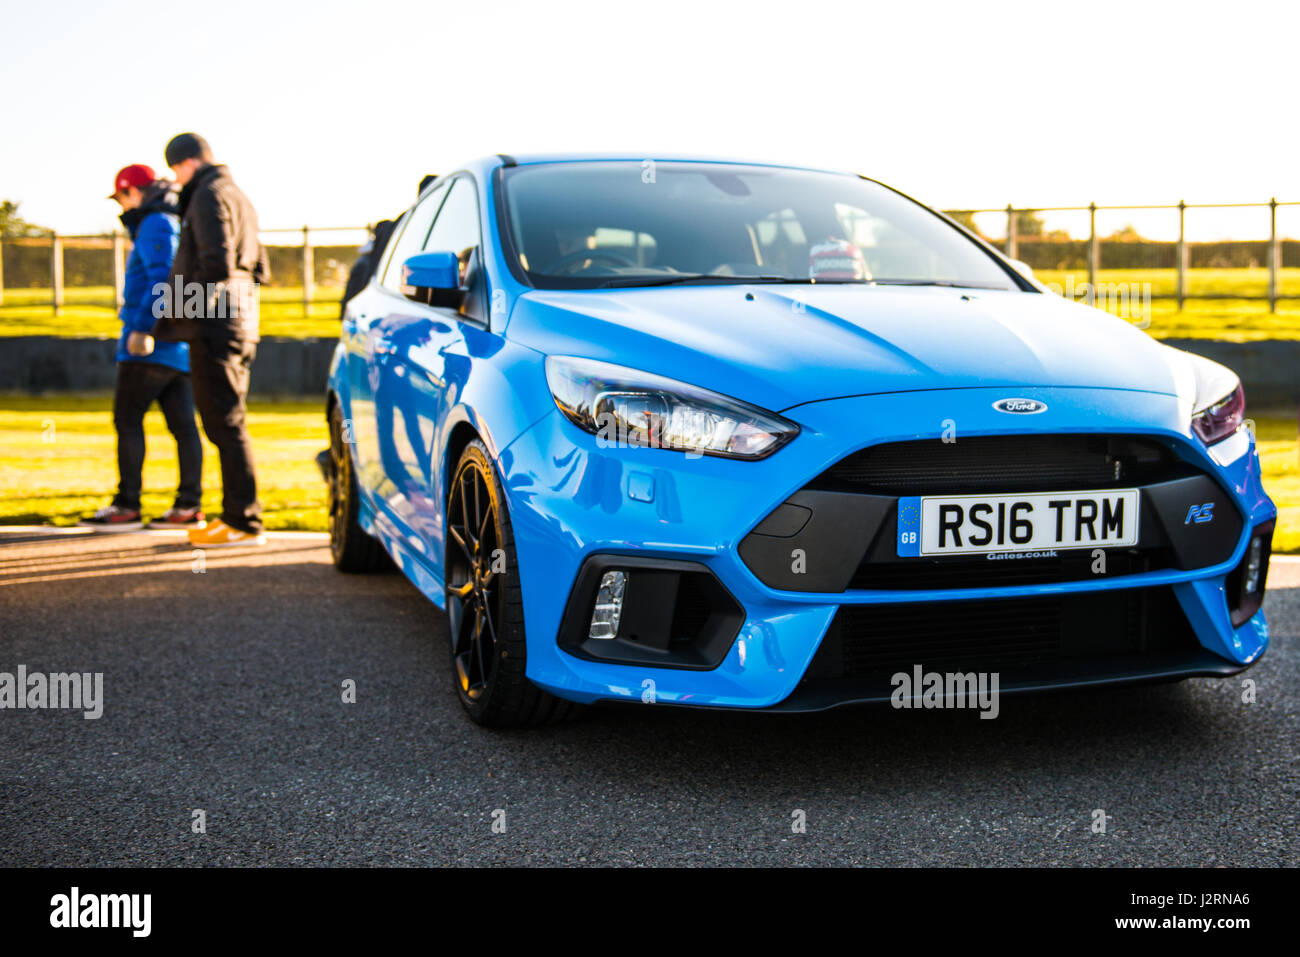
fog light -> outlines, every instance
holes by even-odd
[[[617,636],[623,605],[623,599],[626,582],[626,574],[622,571],[605,571],[602,577],[594,606],[588,634],[589,639],[613,639]]]
[[[1230,618],[1234,628],[1239,627],[1254,616],[1262,607],[1270,558],[1272,536],[1275,528],[1275,521],[1271,520],[1253,528],[1245,554],[1240,563],[1226,579],[1225,584],[1230,605]]]
[[[1255,535],[1250,542],[1244,580],[1243,589],[1244,594],[1249,595],[1257,591],[1259,583],[1263,552],[1263,541],[1261,537]]]

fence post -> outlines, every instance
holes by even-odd
[[[120,309],[124,303],[124,236],[119,230],[115,230],[112,237],[114,292],[114,303],[116,308]]]
[[[1277,228],[1277,201],[1274,196],[1270,201],[1269,278],[1269,312],[1275,314],[1279,290],[1278,285],[1278,277],[1281,255],[1281,251]]]
[[[1099,242],[1096,227],[1096,205],[1095,202],[1089,204],[1090,222],[1090,229],[1088,267],[1088,276],[1089,286],[1094,296],[1096,295],[1096,288],[1097,274],[1100,268]]]
[[[1018,259],[1018,244],[1017,225],[1015,211],[1010,203],[1007,208],[1008,225],[1007,226],[1007,238],[1006,255],[1012,259]]]
[[[1186,205],[1184,199],[1178,203],[1179,217],[1176,267],[1177,271],[1177,302],[1179,311],[1183,311],[1186,295],[1186,287],[1188,260],[1188,253],[1185,234],[1185,213]]]
[[[62,239],[57,234],[51,233],[51,264],[52,311],[54,316],[59,316],[64,301]]]
[[[314,266],[312,249],[309,236],[309,227],[304,225],[303,229],[302,258],[303,298],[303,312],[304,318],[308,318],[313,294]]]

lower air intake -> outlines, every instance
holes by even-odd
[[[840,606],[808,673],[809,678],[864,677],[908,669],[917,664],[935,668],[1000,670],[1060,659],[1101,658],[1197,648],[1196,640],[1170,588],[1128,589],[1055,596],[977,601],[956,601]]]

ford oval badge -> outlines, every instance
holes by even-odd
[[[1046,411],[1047,407],[1046,403],[1037,400],[1024,398],[1007,398],[993,402],[993,407],[998,411],[1013,414],[1036,414]]]

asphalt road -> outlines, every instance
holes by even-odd
[[[103,716],[94,721],[68,710],[0,710],[0,862],[13,865],[846,864],[887,865],[1295,865],[1300,863],[1300,704],[1300,561],[1274,561],[1267,604],[1274,646],[1248,676],[1258,684],[1257,702],[1241,702],[1241,680],[1192,680],[1176,685],[1004,699],[997,721],[966,711],[839,710],[805,717],[679,711],[664,706],[592,710],[576,723],[525,732],[489,732],[470,725],[453,695],[441,616],[401,576],[348,577],[332,570],[322,535],[281,535],[264,549],[213,552],[200,575],[183,540],[165,535],[60,535],[0,532],[0,672],[103,672]],[[193,810],[206,811],[206,834],[192,832]],[[356,703],[341,702],[344,680],[356,681]],[[1091,830],[1096,809],[1108,816],[1105,834]],[[806,832],[792,831],[797,809],[806,815]]]

